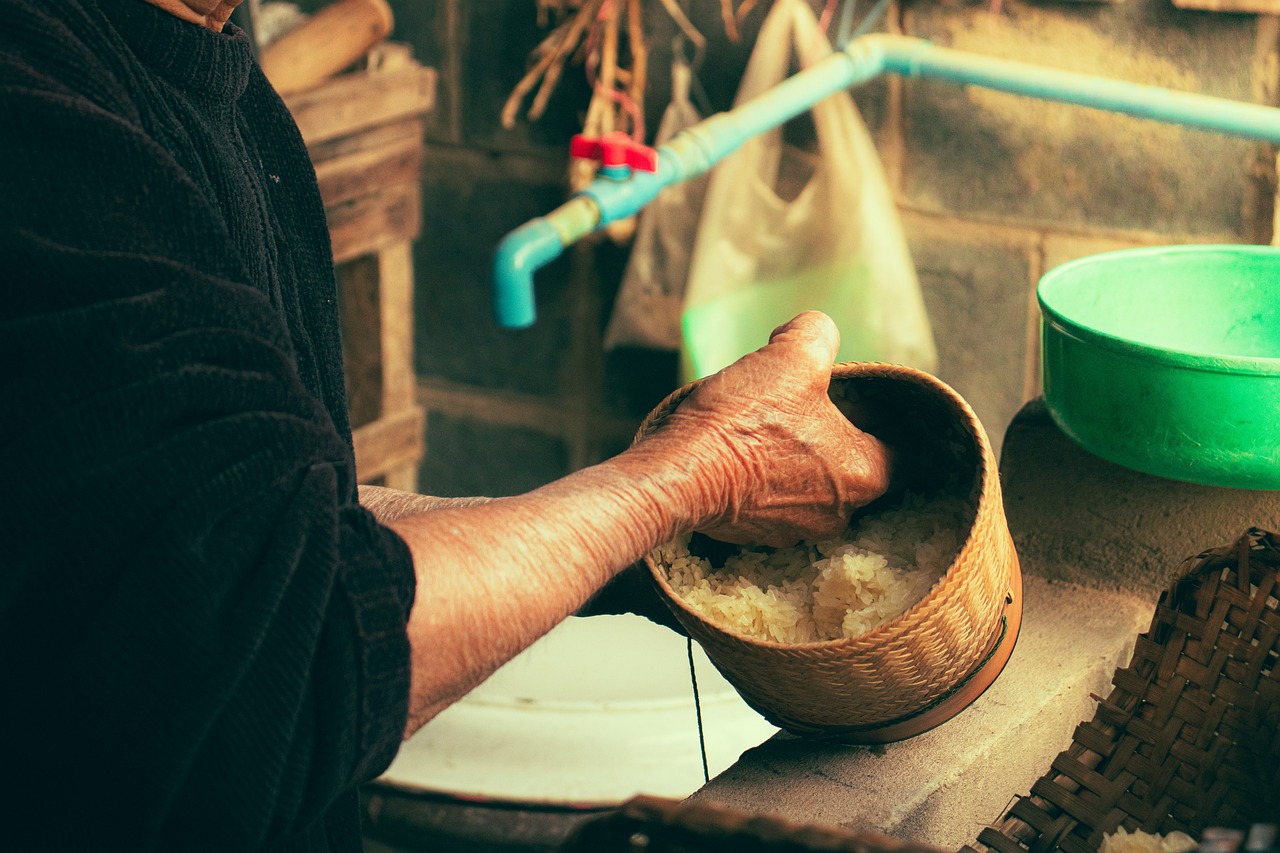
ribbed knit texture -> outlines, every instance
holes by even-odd
[[[0,798],[0,848],[7,850],[349,851],[360,847],[354,788],[390,763],[406,720],[409,679],[405,626],[415,590],[408,549],[357,504],[328,236],[313,170],[291,118],[256,66],[243,32],[212,33],[137,0],[0,0],[0,468],[6,475],[0,511],[0,764],[9,783]]]

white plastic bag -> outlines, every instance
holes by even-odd
[[[904,364],[931,372],[936,366],[936,351],[918,282],[894,202],[870,135],[847,91],[824,98],[811,110],[817,137],[817,157],[784,144],[781,127],[748,140],[714,169],[703,207],[684,301],[682,367],[686,380],[707,376],[765,343],[772,329],[804,310],[817,308],[833,318],[842,332],[838,360],[881,361]],[[812,11],[803,0],[776,0],[761,30],[735,101],[738,105],[774,87],[788,76],[793,44],[801,66],[809,67],[831,51]],[[779,195],[779,174],[808,173],[798,194]]]
[[[694,236],[708,177],[703,176],[667,188],[641,213],[631,253],[604,339],[606,351],[622,345],[664,350],[679,350],[681,342],[680,320]],[[682,130],[699,122],[702,118],[689,99],[691,68],[678,55],[672,66],[672,100],[664,113],[654,144],[662,144]]]

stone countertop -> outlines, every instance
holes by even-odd
[[[743,754],[738,762],[701,789],[692,799],[753,811],[770,812],[794,820],[836,824],[859,830],[874,830],[952,850],[974,839],[983,824],[996,820],[1014,794],[1026,791],[1068,741],[1077,722],[1091,715],[1092,695],[1105,691],[1114,668],[1127,661],[1135,636],[1146,628],[1155,603],[1129,594],[1110,592],[1028,576],[1024,578],[1024,621],[1015,650],[1002,675],[975,703],[939,728],[903,742],[873,747],[822,744],[782,734]]]

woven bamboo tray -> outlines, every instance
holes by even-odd
[[[853,421],[899,449],[899,458],[914,466],[907,474],[912,491],[943,492],[967,499],[974,508],[967,536],[952,566],[922,600],[898,617],[859,637],[804,644],[785,644],[755,639],[717,626],[687,606],[674,591],[654,553],[646,558],[652,577],[674,614],[744,700],[771,722],[795,734],[849,743],[879,743],[910,737],[942,723],[971,703],[998,676],[1014,647],[1021,619],[1021,583],[1017,559],[1005,521],[995,460],[986,434],[969,405],[939,379],[910,368],[886,364],[848,363],[835,366],[830,393],[842,410],[858,413]],[[669,396],[642,424],[637,438],[656,430],[698,383],[691,384]]]
[[[1280,814],[1280,593],[1280,536],[1252,528],[1233,545],[1205,552],[1189,562],[1183,574],[1161,595],[1149,631],[1139,636],[1131,663],[1115,672],[1111,694],[1099,702],[1094,718],[1077,728],[1072,742],[1024,797],[1018,798],[1000,821],[979,833],[977,845],[963,848],[964,853],[1096,853],[1103,836],[1121,827],[1163,834],[1177,830],[1196,837],[1207,825],[1245,828],[1254,822],[1275,821]]]

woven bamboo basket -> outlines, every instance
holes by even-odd
[[[1200,554],[1160,597],[1149,630],[1138,637],[1131,663],[1115,672],[1111,694],[1099,700],[1094,718],[1078,726],[1072,742],[1024,797],[1017,799],[1000,821],[979,833],[977,845],[963,848],[964,853],[1096,853],[1103,837],[1119,828],[1163,834],[1178,830],[1196,837],[1208,826],[1246,827],[1256,822],[1275,822],[1280,812],[1280,536],[1252,528],[1234,544]]]
[[[672,588],[654,553],[645,558],[653,579],[677,618],[744,700],[775,725],[799,735],[848,743],[877,743],[903,739],[932,728],[962,710],[994,680],[1011,654],[1021,620],[1021,583],[1016,554],[1005,521],[996,466],[988,438],[973,411],[959,395],[935,377],[904,366],[848,362],[834,368],[830,394],[843,411],[858,412],[853,422],[898,448],[898,459],[911,465],[906,486],[914,491],[955,494],[968,499],[974,510],[963,546],[949,569],[923,599],[900,616],[859,637],[804,644],[783,644],[748,637],[715,625],[684,604]],[[698,383],[694,383],[672,394],[643,421],[637,439],[657,429]]]

